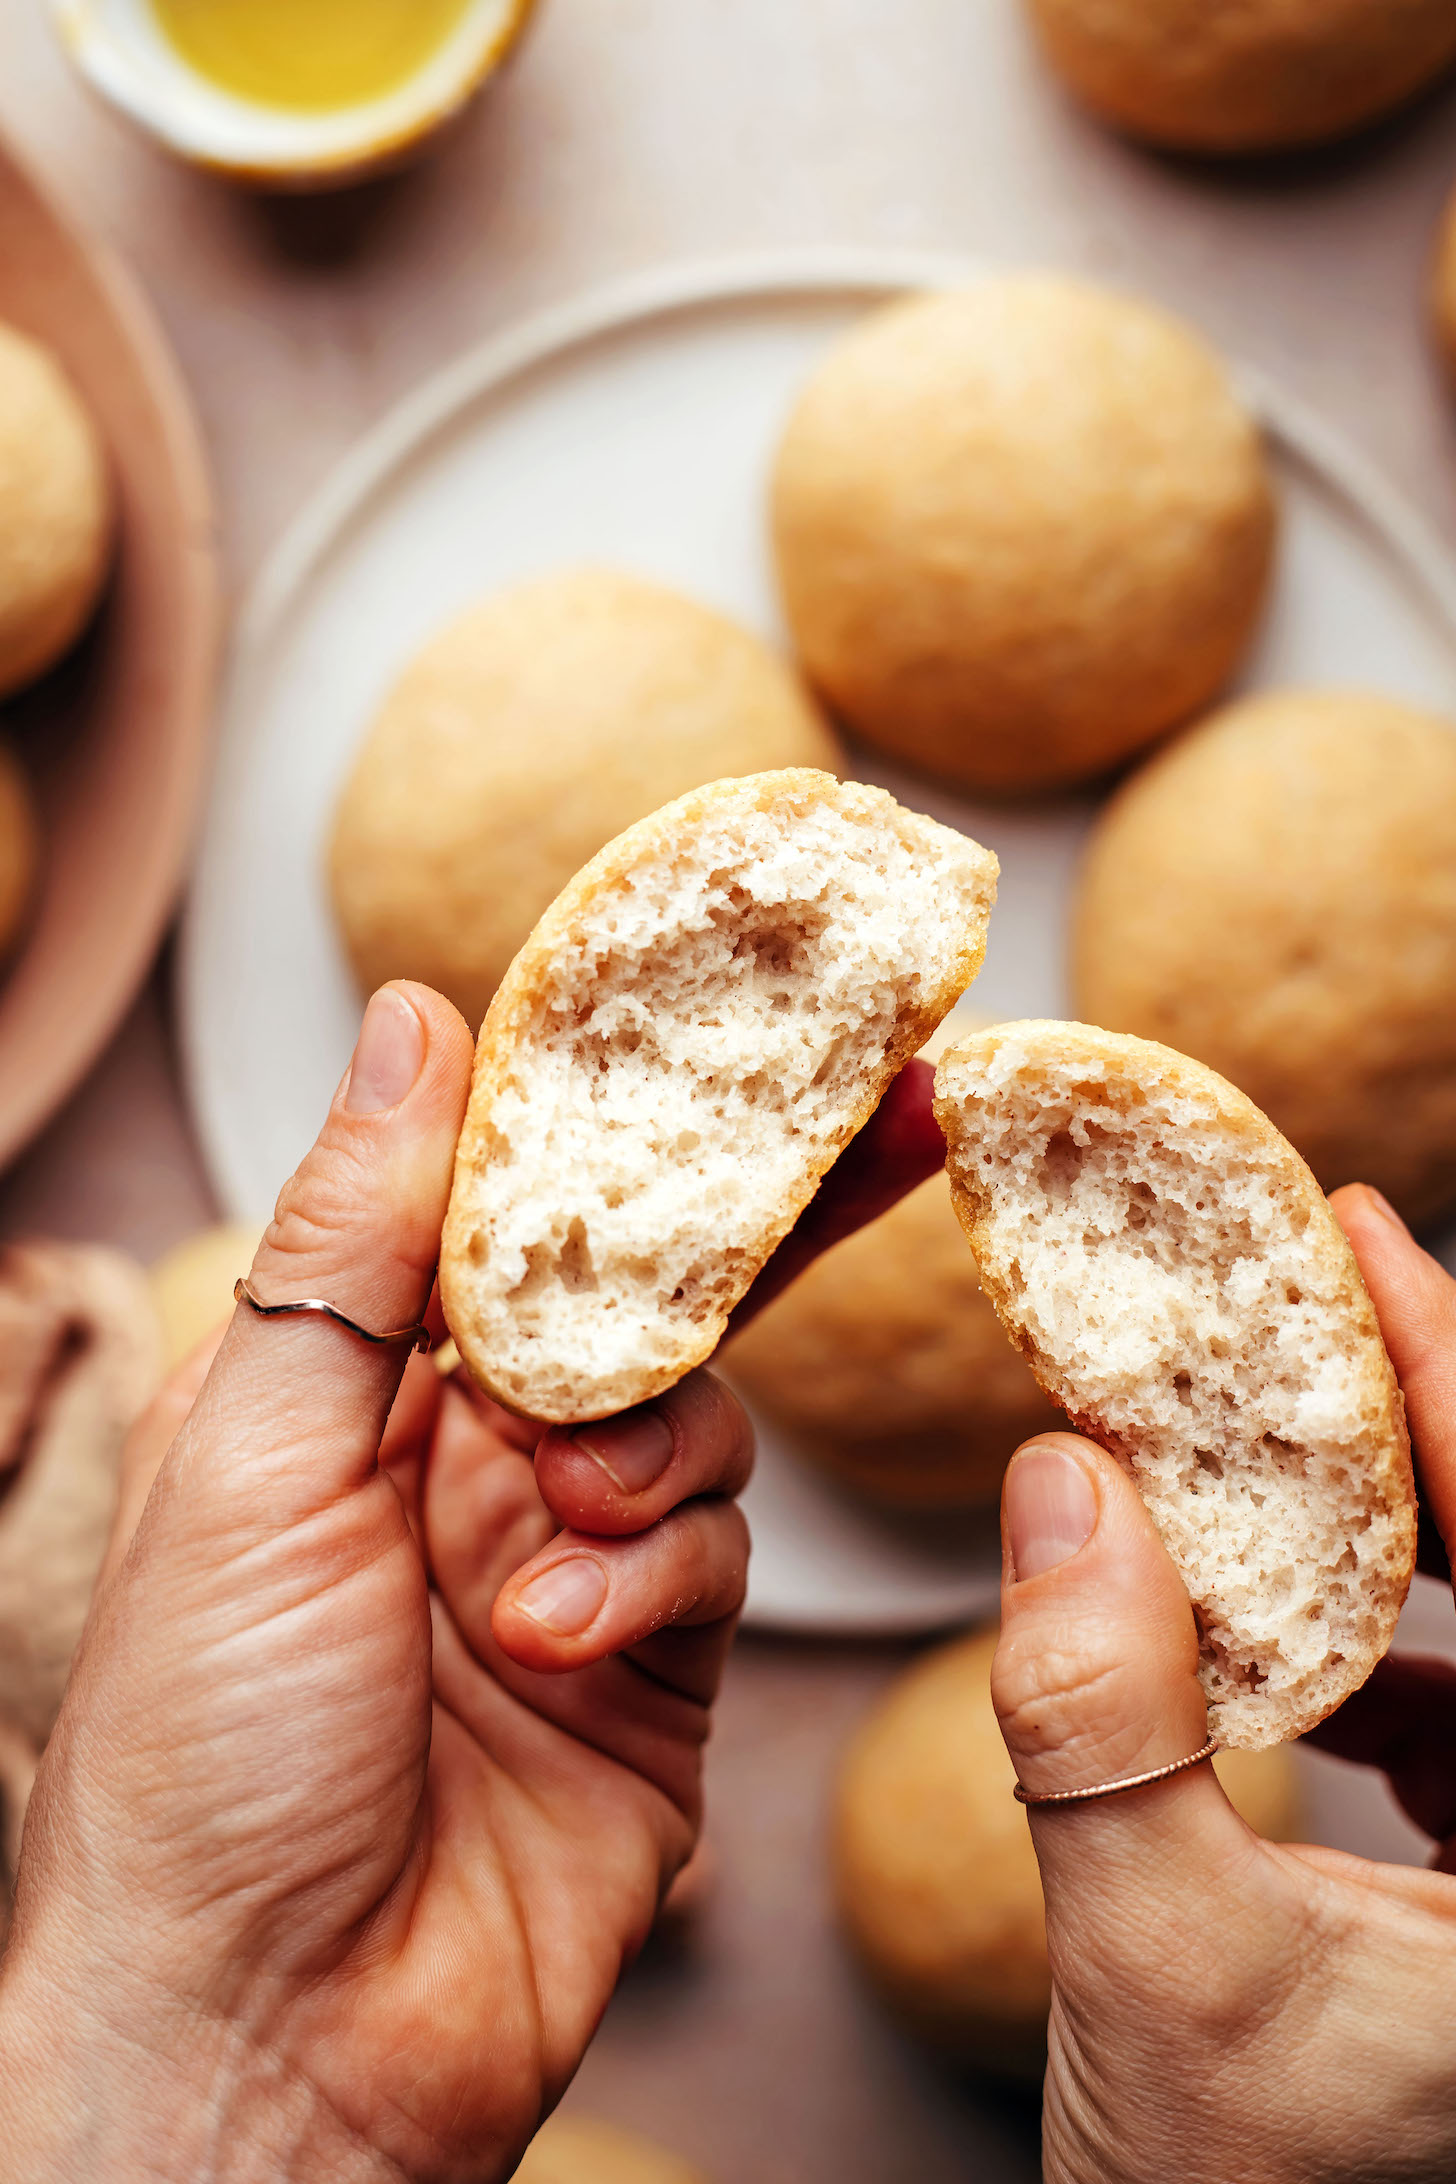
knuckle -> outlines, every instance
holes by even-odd
[[[1012,1635],[1002,1637],[992,1668],[992,1698],[1006,1738],[1018,1751],[1029,1756],[1104,1745],[1136,1711],[1127,1664],[1104,1635],[1068,1631],[1041,1638],[1033,1646]]]
[[[714,1506],[715,1537],[712,1543],[712,1557],[718,1593],[736,1608],[741,1605],[746,1589],[751,1542],[747,1522],[736,1503],[722,1502]]]
[[[264,1238],[264,1249],[283,1258],[307,1261],[330,1256],[349,1234],[369,1198],[361,1163],[352,1148],[320,1143],[283,1187]]]
[[[706,1607],[725,1614],[740,1606],[746,1587],[749,1546],[748,1526],[736,1504],[725,1501],[704,1501],[678,1511],[660,1527],[674,1583],[672,1599],[664,1619],[675,1620]]]
[[[671,1414],[687,1446],[719,1470],[727,1471],[735,1481],[745,1478],[752,1465],[755,1450],[754,1429],[742,1404],[727,1384],[710,1371],[701,1368],[688,1375],[662,1399],[663,1408]]]

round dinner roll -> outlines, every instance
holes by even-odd
[[[112,529],[110,483],[101,439],[92,420],[51,351],[0,322],[0,698],[10,694],[52,666],[77,637],[94,609],[108,567]]]
[[[832,1839],[836,1889],[842,1923],[878,1988],[917,2032],[964,2063],[987,2070],[1040,2075],[1050,1992],[1041,1886],[1026,1813],[1012,1796],[1015,1777],[992,1707],[989,1678],[997,1638],[994,1630],[954,1640],[923,1655],[892,1684],[848,1747],[837,1786]],[[1287,1751],[1220,1753],[1214,1765],[1233,1803],[1255,1831],[1273,1840],[1289,1839],[1300,1831],[1295,1775]]]
[[[1313,144],[1344,135],[1389,112],[1437,76],[1456,55],[1456,9],[1451,0],[1030,0],[1032,15],[1052,64],[1087,107],[1126,132],[1160,147],[1215,154],[1247,154]]]
[[[233,1291],[237,1279],[249,1272],[261,1237],[261,1227],[244,1224],[221,1224],[202,1231],[174,1245],[151,1269],[152,1291],[162,1329],[166,1368],[169,1372],[230,1318],[234,1307]]]
[[[1073,978],[1076,1013],[1089,1023],[1155,1040],[1194,1056],[1240,1086],[1302,1153],[1326,1190],[1357,1179],[1378,1186],[1409,1221],[1425,1222],[1456,1206],[1456,728],[1440,717],[1373,695],[1325,691],[1262,694],[1220,711],[1141,770],[1106,808],[1090,841],[1074,911]]]
[[[1430,304],[1432,325],[1441,359],[1454,388],[1456,388],[1456,191],[1452,191],[1439,231],[1430,284]]]
[[[39,859],[39,831],[29,784],[20,763],[9,748],[0,744],[0,962],[10,955],[33,897]]]
[[[846,724],[875,746],[970,791],[1013,793],[1062,785],[1106,770],[1189,716],[1220,689],[1246,648],[1267,591],[1277,516],[1258,429],[1237,399],[1221,362],[1200,338],[1161,309],[1057,275],[999,277],[962,292],[912,296],[873,313],[838,342],[801,393],[783,436],[771,488],[774,541],[785,610],[807,675]]]
[[[887,1507],[902,1509],[956,1508],[996,1501],[1007,1462],[1019,1443],[1041,1430],[1065,1430],[1066,1419],[1042,1393],[985,1299],[942,1174],[922,1184],[887,1213],[824,1253],[726,1347],[720,1357],[725,1374],[764,1414],[788,1428],[798,1449],[845,1486]]]
[[[530,2144],[519,2168],[514,2172],[515,2184],[707,2184],[700,2171],[680,2158],[644,2138],[595,2119],[559,2113],[550,2118]]]
[[[910,1511],[962,1509],[996,1502],[1007,1461],[1019,1444],[1039,1431],[1065,1429],[1065,1417],[1046,1397],[1007,1338],[982,1288],[943,1175],[929,1179],[884,1214],[820,1256],[721,1351],[722,1369],[748,1399],[792,1434],[794,1448],[848,1489],[885,1508]],[[964,1005],[947,1017],[920,1050],[919,1059],[935,1064],[951,1044],[992,1021]]]
[[[393,689],[361,750],[338,807],[330,856],[333,898],[355,972],[366,991],[394,977],[415,977],[443,991],[476,1027],[515,953],[567,881],[610,839],[663,804],[710,781],[792,766],[839,769],[839,748],[791,670],[754,636],[701,604],[634,577],[591,567],[548,576],[502,592],[458,619],[431,640]]]

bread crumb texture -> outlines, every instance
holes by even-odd
[[[1413,1571],[1416,1509],[1401,1399],[1355,1259],[1309,1170],[1261,1113],[1221,1077],[1165,1047],[1079,1025],[1033,1022],[1000,1027],[952,1049],[937,1070],[937,1113],[947,1136],[953,1195],[988,1293],[1049,1395],[1129,1468],[1194,1602],[1211,1733],[1227,1745],[1260,1748],[1303,1733],[1359,1686],[1388,1646]]]
[[[676,800],[610,844],[563,892],[513,964],[484,1022],[442,1253],[441,1291],[452,1334],[477,1381],[513,1409],[549,1422],[598,1417],[659,1394],[713,1352],[732,1309],[885,1089],[980,968],[997,861],[965,836],[902,809],[886,792],[794,768],[715,784]]]

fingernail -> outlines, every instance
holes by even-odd
[[[600,1564],[590,1558],[578,1556],[555,1564],[533,1580],[516,1596],[516,1605],[531,1618],[561,1636],[579,1635],[594,1621],[606,1597],[609,1582]]]
[[[1095,1527],[1099,1507],[1093,1485],[1078,1459],[1055,1447],[1034,1445],[1016,1456],[1007,1474],[1005,1492],[1006,1514],[1015,1577],[1018,1583],[1056,1567],[1083,1547]]]
[[[644,1408],[577,1429],[570,1438],[605,1471],[612,1482],[624,1495],[641,1494],[661,1477],[672,1457],[675,1444],[671,1426],[660,1410]]]
[[[370,1114],[395,1106],[408,1094],[419,1076],[424,1057],[424,1029],[416,1010],[399,993],[387,988],[376,992],[369,1002],[358,1037],[348,1079],[345,1107],[352,1114]]]
[[[1373,1207],[1393,1226],[1402,1233],[1407,1235],[1411,1233],[1408,1226],[1383,1194],[1373,1186],[1365,1185],[1366,1194]]]

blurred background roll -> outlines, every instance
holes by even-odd
[[[1327,141],[1370,123],[1431,82],[1456,56],[1456,9],[1449,0],[1029,0],[1046,55],[1074,93],[1094,112],[1120,129],[1162,148],[1221,154],[1273,151]]]
[[[607,2123],[569,2113],[552,2116],[533,2140],[515,2174],[515,2184],[708,2184],[700,2171],[656,2144]]]
[[[165,1369],[170,1371],[229,1320],[234,1308],[234,1287],[239,1277],[248,1275],[261,1237],[262,1225],[225,1223],[201,1231],[176,1243],[151,1269],[152,1294],[162,1334]]]

